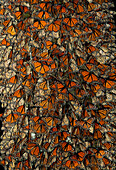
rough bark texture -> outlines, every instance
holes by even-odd
[[[13,170],[24,170],[28,169],[53,170],[84,169],[91,170],[104,169],[115,169],[114,156],[115,108],[115,96],[116,92],[115,85],[116,77],[115,60],[116,54],[115,45],[113,11],[109,10],[114,4],[109,0],[45,0],[1,0],[0,5],[0,88],[2,107],[5,107],[5,112],[0,115],[2,122],[2,128],[3,132],[2,139],[0,146],[1,150],[1,163],[6,169]]]

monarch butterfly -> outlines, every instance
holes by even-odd
[[[4,166],[5,166],[5,162],[6,164],[5,160],[0,160],[0,164]]]
[[[99,64],[98,67],[100,71],[100,73],[101,75],[105,73],[108,69],[108,66],[103,64]]]
[[[87,65],[86,63],[86,66],[88,70],[92,70],[92,69],[94,66],[88,63]]]
[[[67,68],[69,58],[68,55],[66,55],[62,56],[62,58],[60,60],[60,64],[59,64],[61,69],[66,69],[66,66]]]
[[[22,105],[18,107],[16,111],[17,112],[21,114],[25,114],[25,109],[24,105]]]
[[[96,81],[98,81],[98,79],[96,75],[87,71],[82,71],[81,73],[83,76],[84,81],[88,82],[89,83]]]
[[[0,10],[0,15],[4,15],[5,8],[4,10],[4,8]]]
[[[111,144],[107,142],[108,143],[104,143],[104,145],[107,149],[108,151],[111,147]]]
[[[46,80],[43,80],[43,82],[39,84],[39,88],[44,90],[44,91],[48,90],[48,85]]]
[[[39,145],[38,147],[36,143],[30,143],[27,145],[27,149],[30,150],[31,155],[33,155],[37,157],[38,157],[40,152]]]
[[[77,8],[77,13],[83,13],[84,11],[83,5],[78,5]]]
[[[63,142],[59,145],[61,145],[62,150],[66,152],[71,151],[69,152],[74,152],[72,146],[66,142]]]
[[[29,160],[25,160],[25,161],[23,165],[22,170],[26,170],[26,168],[30,169],[31,168]]]
[[[92,84],[91,86],[91,90],[95,93],[97,93],[100,88],[101,88],[99,84]]]
[[[4,26],[7,27],[11,20],[5,20],[3,23]]]
[[[78,36],[82,34],[82,31],[79,29],[75,29],[74,31],[77,36],[78,34]]]
[[[82,161],[84,159],[85,153],[83,152],[78,152],[78,156],[76,157],[78,157],[78,161]]]
[[[65,141],[67,138],[68,137],[71,135],[67,132],[66,131],[62,131],[61,134],[60,140],[61,139]]]
[[[66,8],[64,6],[58,5],[57,7],[56,5],[57,13],[60,14],[61,14],[59,18],[62,17],[63,12],[64,13],[66,13]]]
[[[40,107],[44,108],[42,109],[47,109],[49,111],[53,109],[53,106],[55,102],[55,96],[50,96],[44,100],[40,101]]]
[[[8,27],[7,32],[8,33],[12,35],[12,36],[16,35],[16,31],[14,27],[12,26],[14,25],[12,25]]]
[[[70,161],[72,160],[68,160],[65,165],[67,165],[65,166],[72,169],[73,168],[74,169],[79,165],[77,161],[72,161],[74,160]]]
[[[17,90],[16,92],[14,92],[13,96],[19,98],[21,98],[23,96],[24,92],[22,89]]]
[[[96,158],[95,156],[92,156],[90,157],[91,163],[92,166],[90,166],[94,169],[98,170],[99,164],[99,163]],[[88,160],[89,162],[89,159]]]
[[[64,86],[64,85],[60,83],[55,83],[57,84],[54,84],[50,87],[53,89],[58,89],[56,90],[60,93],[65,93],[66,95],[67,90]]]
[[[58,134],[56,137],[55,135],[52,145],[52,147],[57,146],[57,145],[60,141]]]
[[[90,41],[92,40],[93,42],[94,39],[99,37],[103,35],[102,34],[99,30],[100,29],[94,29],[93,34],[92,32],[91,38],[89,36],[89,39],[92,39]]]
[[[4,113],[0,113],[0,118],[2,118],[3,114]]]
[[[32,1],[27,0],[27,3],[29,1],[32,5],[40,3],[39,2],[39,0],[30,0]]]
[[[104,125],[105,123],[105,121],[103,120],[101,120],[99,121],[100,125]]]
[[[22,57],[23,59],[24,57],[24,61],[29,60],[30,60],[30,56],[28,56],[27,50],[23,48],[20,52],[20,53]]]
[[[102,135],[101,131],[97,130],[94,134],[94,139],[102,139],[103,136]]]
[[[40,118],[39,116],[35,116],[32,120],[36,123],[38,123],[38,122]]]
[[[100,159],[104,157],[105,153],[106,154],[104,150],[100,150],[95,154],[96,156],[96,158]]]
[[[102,128],[98,125],[100,124],[95,123],[94,128],[95,126],[95,130],[100,129]]]
[[[110,164],[110,161],[106,158],[104,156],[103,161],[105,165],[106,165]]]
[[[54,126],[56,125],[56,124],[53,119],[52,117],[49,117],[45,118],[45,120],[47,124],[47,126],[51,126],[49,127]]]
[[[30,17],[30,13],[28,8],[29,7],[20,5],[19,7],[19,11],[17,11],[14,13],[17,19],[19,20],[21,18],[25,19]]]
[[[41,21],[43,20],[34,22],[33,26],[37,28],[39,30],[44,29],[47,24],[47,22],[45,21]]]
[[[46,142],[43,147],[47,150],[50,145],[50,143]]]
[[[107,134],[111,140],[112,136],[113,138],[113,133],[109,132],[107,132]]]
[[[18,170],[20,167],[22,170],[26,170],[27,168],[30,169],[31,167],[29,161],[30,160],[24,160],[23,164],[22,161],[17,162],[19,163],[16,162],[16,168],[15,166],[16,170]]]
[[[46,127],[44,124],[44,121],[41,120],[39,125],[37,122],[34,126],[34,128],[37,134],[38,133],[46,133],[47,128]]]
[[[0,44],[0,46],[6,46],[6,47],[10,46],[10,44],[7,40],[6,42],[6,38],[5,40],[4,38]]]
[[[32,57],[35,57],[35,54],[37,55],[39,53],[39,49],[34,47],[32,47],[32,50],[31,54],[32,52]],[[35,58],[35,59],[36,59],[37,58]]]
[[[29,74],[26,80],[22,82],[22,85],[28,87],[30,89],[32,89],[34,84],[36,81],[37,80],[33,78],[31,74]]]
[[[40,163],[44,165],[45,165],[45,166],[42,167],[45,167],[46,165],[48,162],[48,160],[42,152],[40,155]]]
[[[101,110],[98,110],[99,115],[102,119],[106,118],[107,114],[107,110],[103,109],[105,110],[99,109]]]
[[[52,31],[57,32],[60,30],[61,24],[61,20],[56,20],[58,21],[54,21],[54,23],[50,24],[47,29],[48,31]]]
[[[95,0],[95,2],[96,2],[101,5],[104,1],[104,0]],[[107,1],[108,3],[108,0],[105,0],[106,3]]]
[[[53,43],[51,41],[47,41],[45,42],[46,44],[46,48],[49,49],[50,49]]]
[[[40,41],[39,40],[39,37],[37,33],[34,31],[33,33],[33,37],[36,42]],[[31,52],[32,54],[32,51]]]
[[[21,18],[22,14],[20,11],[16,11],[18,12],[15,12],[15,15],[18,20]]]
[[[37,16],[38,17],[43,20],[46,20],[51,18],[51,17],[48,12],[44,11],[40,11]]]
[[[90,54],[98,50],[93,46],[91,45],[92,46],[88,46],[87,51],[88,55],[90,52]]]
[[[77,87],[76,92],[77,97],[81,98],[81,97],[85,95],[87,93],[82,89],[78,88]],[[76,96],[75,95],[75,97],[76,97]]]
[[[9,81],[9,83],[16,84],[18,80],[18,79],[16,75],[12,77],[11,77]]]
[[[19,59],[21,60],[17,61],[17,64],[21,65],[19,66],[18,67],[18,68],[22,68],[21,67],[23,64],[23,59]]]
[[[80,66],[84,64],[85,64],[85,60],[82,58],[81,57],[77,57],[77,65]]]
[[[69,26],[72,27],[78,22],[76,18],[66,18],[62,21],[65,23]]]
[[[87,6],[88,11],[92,11],[93,10],[97,7],[96,4],[92,3],[88,3],[88,8]]]
[[[65,81],[66,86],[70,88],[77,86],[76,82],[75,82],[71,80],[66,80],[68,81]]]
[[[25,13],[29,11],[29,8],[26,6],[24,6],[20,5],[19,7],[21,11],[23,11]]]
[[[114,72],[115,73],[110,73],[109,75],[109,79],[112,80],[116,80],[116,73]]]
[[[105,86],[107,88],[112,88],[115,84],[115,82],[110,80],[106,80],[104,84],[102,85]]]
[[[53,119],[52,117],[47,117],[45,120],[48,126],[56,126],[59,122],[60,121],[56,118]]]
[[[40,73],[43,74],[44,74],[49,71],[49,67],[46,65],[39,62],[34,62],[35,70]]]
[[[12,113],[8,115],[5,120],[7,123],[15,123],[20,116],[16,114]]]
[[[40,3],[39,6],[40,8],[46,11],[47,9],[47,5],[49,8],[49,3]]]
[[[85,129],[89,129],[91,126],[94,120],[95,119],[91,118],[85,121],[86,122],[82,121],[78,122],[79,126],[80,125]]]
[[[72,156],[69,158],[68,159],[65,163],[66,164],[62,164],[65,166],[71,169],[74,169],[78,167],[79,165],[79,161],[78,163],[77,159],[75,155],[73,156]]]
[[[56,148],[52,151],[52,154],[51,152],[52,157],[57,156],[58,147],[54,147]]]
[[[16,29],[24,30],[26,26],[26,25],[23,21],[19,21],[21,22],[18,22],[16,26],[18,28]]]

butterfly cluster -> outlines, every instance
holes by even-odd
[[[0,114],[2,122],[2,128],[3,132],[2,139],[0,146],[1,150],[1,159],[0,163],[7,169],[24,170],[34,169],[47,170],[55,170],[81,169],[94,170],[103,169],[103,170],[115,168],[114,157],[115,110],[116,78],[115,58],[116,54],[114,32],[115,27],[113,17],[114,12],[109,10],[113,5],[112,1],[108,0],[16,0],[1,0],[0,5],[0,73],[0,89],[2,106],[5,107],[5,112]]]

